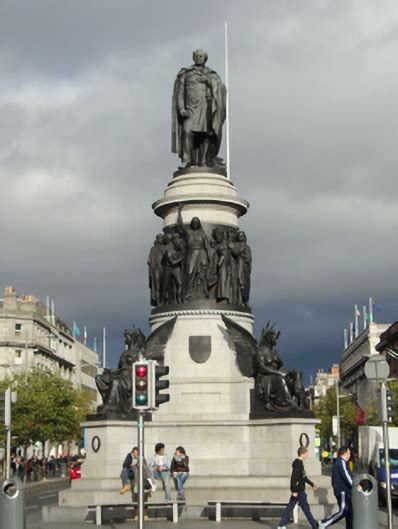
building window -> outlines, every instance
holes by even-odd
[[[15,352],[15,365],[21,365],[22,363],[22,350],[18,349],[16,349]]]
[[[22,324],[20,323],[16,323],[15,326],[15,335],[20,335],[22,330]]]

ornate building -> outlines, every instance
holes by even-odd
[[[98,354],[74,338],[66,324],[56,314],[49,314],[48,308],[34,296],[30,295],[19,297],[14,287],[5,287],[3,299],[0,299],[0,378],[12,373],[35,367],[58,371],[62,377],[71,381],[77,387],[84,388],[91,396],[94,402],[98,399],[95,382],[98,366]]]

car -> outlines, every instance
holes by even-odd
[[[79,464],[75,464],[74,466],[69,469],[68,477],[70,482],[73,480],[81,478],[81,467]]]

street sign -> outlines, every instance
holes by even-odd
[[[332,419],[332,429],[333,435],[338,435],[338,416],[333,416]]]
[[[366,376],[369,380],[378,381],[382,381],[389,377],[390,369],[388,363],[383,355],[372,355],[366,363],[364,367],[364,371]]]

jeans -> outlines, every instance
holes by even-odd
[[[287,525],[290,519],[294,509],[297,503],[298,503],[307,519],[313,529],[317,529],[318,525],[311,512],[309,506],[306,493],[304,492],[299,492],[297,496],[291,496],[290,500],[283,514],[279,523],[279,526],[282,527]]]
[[[161,472],[153,470],[151,470],[151,478],[154,479],[160,479],[163,485],[163,486],[165,493],[165,497],[166,501],[171,501],[171,493],[170,476],[170,472],[168,471]]]
[[[125,486],[129,484],[129,469],[127,468],[123,468],[120,476],[122,481],[122,485]]]
[[[184,493],[184,486],[189,476],[190,475],[186,472],[178,472],[176,478],[178,494],[180,494],[180,495]]]

